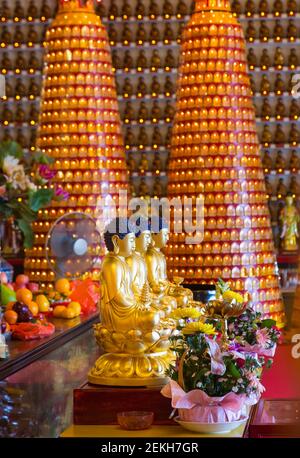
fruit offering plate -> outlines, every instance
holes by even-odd
[[[55,331],[55,326],[51,323],[47,322],[39,323],[33,323],[27,322],[25,323],[20,323],[11,325],[12,337],[13,339],[24,340],[29,340],[40,339],[51,336]]]
[[[209,423],[195,422],[191,422],[180,420],[180,417],[175,417],[174,420],[184,428],[190,431],[199,433],[208,434],[221,434],[230,432],[242,425],[245,424],[248,419],[248,416],[242,416],[239,420],[230,422],[218,423]]]

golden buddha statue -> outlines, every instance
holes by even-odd
[[[39,39],[38,37],[38,33],[37,32],[33,26],[31,26],[28,28],[27,35],[27,39],[28,41],[33,43],[37,43]]]
[[[276,77],[274,85],[274,91],[278,94],[282,94],[285,90],[285,83],[282,78],[280,74],[279,73]]]
[[[285,170],[286,164],[285,159],[284,159],[282,151],[279,150],[277,154],[275,165],[276,169],[277,170],[283,172],[281,171]]]
[[[161,171],[162,165],[162,163],[161,158],[159,154],[155,154],[154,157],[152,164],[152,171],[154,172]]]
[[[127,25],[124,26],[122,33],[122,41],[124,44],[129,43],[132,41],[132,28]],[[111,34],[109,34],[110,39],[111,38]],[[113,40],[116,41],[118,40]]]
[[[40,93],[40,86],[38,85],[34,79],[31,79],[28,90],[29,95],[38,96]]]
[[[167,76],[166,79],[164,86],[164,91],[165,95],[169,96],[169,95],[173,94],[174,90],[174,85],[169,76]]]
[[[141,178],[140,184],[139,187],[139,196],[144,197],[148,197],[149,195],[149,188],[145,179],[146,178]]]
[[[262,118],[267,119],[269,119],[271,117],[272,113],[272,109],[270,104],[268,100],[268,99],[265,98],[263,101],[262,109],[261,110],[261,114]]]
[[[147,156],[147,153],[143,152],[141,156],[141,160],[139,166],[139,170],[142,172],[147,172],[149,169],[149,164]]]
[[[7,19],[10,18],[11,18],[11,11],[7,4],[8,3],[4,0],[2,2],[2,6],[1,11],[0,13],[2,17]]]
[[[284,104],[282,100],[282,98],[278,98],[278,100],[276,104],[275,111],[275,112],[277,119],[281,119],[285,117],[286,115],[286,109]]]
[[[262,135],[261,134],[261,139],[262,143],[269,144],[272,142],[272,133],[270,132],[270,128],[266,123],[263,128]]]
[[[289,115],[290,119],[298,119],[300,115],[300,108],[298,103],[297,100],[293,99],[292,100],[289,109]]]
[[[157,101],[154,101],[151,111],[151,116],[152,122],[157,122],[161,117],[161,109]]]
[[[160,91],[161,87],[159,82],[158,81],[156,76],[154,76],[151,84],[151,93],[152,95],[156,95],[160,93]]]
[[[292,123],[291,128],[289,135],[289,143],[295,145],[299,143],[299,132],[296,124]]]
[[[119,69],[123,68],[122,67],[122,62],[118,52],[115,49],[112,53],[112,61],[114,68]]]
[[[3,69],[10,70],[13,68],[13,64],[11,59],[7,52],[3,52],[1,65]],[[7,85],[7,82],[6,83]]]
[[[259,37],[260,41],[267,41],[269,39],[271,34],[270,31],[269,27],[267,26],[265,22],[262,22],[260,26],[259,33]]]
[[[146,282],[142,296],[140,300],[135,297],[131,270],[126,260],[135,251],[135,235],[127,218],[116,218],[108,225],[104,234],[104,238],[108,253],[104,258],[102,262],[100,277],[101,292],[100,309],[101,323],[94,326],[97,343],[104,349],[105,353],[98,359],[88,375],[88,382],[101,385],[130,386],[162,385],[168,381],[165,372],[171,361],[172,357],[169,348],[169,337],[172,331],[161,319],[160,313],[151,309],[151,296]]]
[[[9,107],[7,104],[3,104],[3,109],[1,117],[3,121],[12,122],[14,118],[14,116],[13,112]]]
[[[148,61],[144,50],[140,50],[137,59],[136,64],[137,68],[144,69],[148,67]]]
[[[158,50],[154,50],[151,57],[151,68],[156,69],[160,68],[161,66],[161,62],[160,53],[159,55]]]
[[[187,15],[188,13],[188,9],[186,4],[183,0],[179,0],[178,5],[177,3],[176,13],[177,17],[181,17]]]
[[[294,39],[297,37],[297,27],[295,25],[293,20],[289,20],[287,31],[287,36],[289,40]]]
[[[20,52],[17,52],[17,57],[15,63],[16,64],[16,68],[23,70],[27,68],[27,63],[25,58],[24,57],[24,53]]]
[[[160,31],[156,24],[152,24],[150,32],[150,41],[154,44],[161,40]]]
[[[253,23],[253,21],[249,20],[248,23],[245,34],[245,38],[249,41],[253,41],[256,37],[256,29]]]
[[[20,27],[18,27],[15,29],[14,38],[14,42],[20,44],[25,42],[25,36],[23,32]]]
[[[165,118],[167,122],[171,122],[172,118],[173,119],[175,112],[175,108],[173,104],[168,100],[165,107],[164,114],[164,118]]]
[[[22,147],[23,148],[27,148],[28,146],[28,141],[26,135],[24,135],[22,128],[19,128],[17,132],[17,141]]]
[[[259,5],[259,12],[261,16],[263,16],[267,15],[269,11],[269,7],[268,0],[260,0]],[[261,14],[262,13],[264,14]]]
[[[136,17],[141,19],[144,15],[145,17],[145,9],[144,2],[142,0],[138,0],[136,6],[135,11],[135,15]]]
[[[174,32],[172,28],[169,24],[166,24],[165,27],[163,38],[165,42],[169,42],[174,40]]]
[[[240,15],[242,12],[242,8],[239,0],[233,0],[232,5],[231,3],[231,8],[232,12],[236,14],[236,15]]]
[[[275,0],[273,6],[273,12],[276,16],[280,16],[283,12],[283,5],[282,0]]]
[[[15,120],[20,123],[21,123],[25,122],[26,118],[26,115],[24,109],[20,106],[18,106],[16,111],[15,114]]]
[[[156,126],[154,129],[152,137],[152,146],[154,147],[155,145],[158,146],[162,145],[162,136],[160,131],[158,127]]]
[[[299,63],[298,54],[297,56],[296,49],[294,48],[292,48],[288,57],[288,64],[289,68],[294,69],[296,67],[298,67]]]
[[[52,12],[50,7],[47,2],[47,0],[43,0],[42,8],[41,9],[41,13],[40,13],[43,18],[47,19],[52,17]]]
[[[125,0],[122,7],[121,12],[123,18],[126,19],[132,16],[132,8],[129,1],[127,0]]]
[[[109,38],[110,42],[110,44],[115,44],[118,40],[118,33],[114,25],[110,25],[108,31]]]
[[[293,195],[287,194],[285,201],[285,205],[281,210],[279,219],[282,225],[282,230],[280,236],[282,240],[282,249],[289,252],[298,250],[298,244],[297,240],[299,237],[299,232],[298,227],[300,220],[300,216],[299,212],[294,203]]]
[[[139,25],[139,27],[137,29],[135,40],[137,43],[141,44],[147,40],[147,34],[144,26],[143,25]]]
[[[116,3],[116,0],[111,0],[110,5],[108,12],[109,17],[110,19],[114,19],[114,18],[118,17],[119,13],[118,7]]]
[[[278,183],[276,191],[277,195],[283,197],[281,196],[286,196],[287,192],[287,188],[285,184],[284,183],[284,179],[282,178],[280,178]]]
[[[146,95],[147,91],[147,87],[143,77],[139,77],[138,81],[137,90],[137,96],[140,97],[144,97]]]
[[[130,152],[129,151],[127,158],[127,166],[130,172],[131,172],[135,171],[136,167],[136,165],[134,157],[134,153]]]
[[[272,157],[270,151],[266,150],[264,153],[262,160],[263,166],[264,169],[268,171],[272,170],[273,166],[273,162]]]
[[[193,295],[192,291],[170,281],[167,276],[167,265],[165,256],[161,250],[166,247],[169,237],[169,230],[167,225],[162,218],[156,217],[151,218],[151,231],[153,243],[149,247],[145,256],[148,272],[148,278],[149,284],[153,292],[157,294],[163,294],[175,297],[177,302],[177,307],[183,307],[188,305],[193,299]]]
[[[127,95],[125,96],[129,97],[132,96],[133,92],[133,87],[131,82],[129,78],[126,77],[124,81],[123,87],[122,90],[123,96]]]
[[[248,0],[246,1],[245,10],[246,14],[248,13],[249,15],[253,15],[256,11],[256,6],[254,1],[252,0]]]
[[[276,127],[274,138],[274,143],[277,144],[284,144],[286,140],[286,137],[284,132],[281,126],[281,125],[278,124]]]
[[[6,96],[7,97],[9,98],[14,96],[14,89],[12,85],[9,81],[7,81],[5,86],[5,90]]]
[[[153,197],[161,197],[163,194],[163,190],[161,182],[161,179],[158,177],[156,177],[153,185],[153,189],[152,193]]]
[[[284,56],[281,48],[279,47],[277,47],[275,51],[274,60],[275,67],[280,68],[282,68],[284,65]]]
[[[170,147],[172,134],[172,127],[170,126],[169,125],[166,136],[165,137],[165,145],[166,147]]]
[[[156,1],[155,0],[151,0],[150,2],[149,9],[149,15],[151,19],[152,19],[156,18],[159,14],[159,7]]]
[[[293,150],[291,154],[289,165],[290,170],[293,171],[298,171],[300,167],[300,157],[298,157],[298,154],[296,150]]]
[[[139,131],[137,142],[139,146],[144,146],[148,145],[149,140],[148,137],[145,127],[141,127]]]
[[[257,66],[257,58],[254,52],[254,49],[252,48],[250,48],[247,55],[248,66],[253,68]]]
[[[174,14],[174,11],[172,3],[168,0],[164,0],[163,11],[163,15],[166,19]]]
[[[268,78],[264,73],[262,76],[262,77],[260,85],[260,90],[261,94],[266,95],[268,95],[270,93],[271,87],[270,82]]]
[[[129,121],[133,120],[135,115],[134,112],[134,110],[131,102],[127,102],[125,107],[124,114],[124,115],[123,119],[128,122]]]
[[[260,60],[260,65],[262,69],[268,69],[271,65],[271,60],[267,49],[263,49]]]
[[[130,51],[128,50],[126,50],[124,56],[123,64],[124,68],[126,68],[130,69],[134,68],[134,63],[133,58]]]
[[[2,26],[1,41],[5,43],[10,44],[12,41],[12,37],[11,33],[6,26]]]
[[[102,18],[105,18],[106,14],[106,8],[104,4],[102,3],[104,2],[97,2],[95,6],[95,10],[97,15],[98,15]]]
[[[277,40],[275,41],[280,41],[283,37],[284,39],[284,29],[280,22],[281,21],[276,20],[273,32],[273,37]]]
[[[287,10],[288,14],[297,12],[297,1],[295,0],[287,0]]]
[[[175,58],[171,49],[168,49],[166,54],[165,61],[165,67],[171,68],[175,68],[177,66]]]
[[[143,122],[149,118],[149,113],[145,102],[141,102],[138,113],[138,115],[137,117],[140,122]]]
[[[132,128],[128,128],[126,132],[125,139],[125,145],[134,146],[135,144],[135,137],[131,129]]]
[[[292,176],[289,188],[289,192],[296,196],[299,196],[300,192],[300,186],[297,180],[297,178],[296,176]]]
[[[25,13],[24,9],[19,0],[17,0],[15,4],[14,13],[14,17],[21,18],[25,18]]]
[[[37,55],[33,52],[31,52],[30,55],[28,64],[29,68],[37,70],[42,68],[42,62],[38,59]]]

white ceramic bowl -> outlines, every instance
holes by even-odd
[[[192,422],[182,421],[178,416],[174,420],[178,423],[184,428],[190,431],[206,434],[215,434],[228,433],[232,431],[247,422],[248,417],[244,416],[239,420],[231,422],[219,423],[210,423]]]

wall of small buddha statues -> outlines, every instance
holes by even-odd
[[[192,0],[104,0],[96,5],[96,10],[107,27],[111,46],[127,155],[127,162],[131,178],[131,191],[133,195],[154,196],[160,197],[166,195],[168,155],[175,101],[176,80],[178,72],[181,32],[193,8]],[[232,8],[242,24],[247,42],[248,63],[257,119],[257,126],[262,148],[262,155],[275,240],[278,249],[280,241],[279,213],[284,203],[284,197],[289,191],[295,196],[298,206],[300,198],[300,91],[297,95],[297,76],[300,71],[300,0],[232,0]],[[1,100],[0,111],[2,126],[0,140],[15,139],[29,151],[34,151],[38,118],[43,62],[43,41],[46,29],[57,10],[57,0],[1,0],[0,71],[6,78],[6,96]],[[296,278],[296,266],[290,265],[284,272],[285,287],[290,288]]]

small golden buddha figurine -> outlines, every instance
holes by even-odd
[[[289,190],[293,195],[298,196],[299,196],[300,192],[300,186],[297,181],[297,177],[293,176],[291,178],[290,187],[289,185]]]
[[[100,313],[101,323],[94,326],[96,340],[105,352],[96,362],[88,375],[89,382],[94,384],[122,386],[131,386],[160,385],[167,382],[165,372],[172,358],[169,352],[169,337],[173,328],[166,326],[161,318],[159,311],[154,311],[151,305],[151,296],[148,284],[145,283],[140,300],[135,297],[131,269],[125,260],[135,252],[135,235],[127,218],[116,218],[108,225],[104,234],[105,243],[108,251],[102,262],[100,277],[101,291]]]
[[[104,4],[102,3],[104,2],[97,2],[95,6],[95,10],[97,14],[98,15],[102,18],[104,18],[106,15],[106,8]]]
[[[161,36],[160,31],[156,24],[154,22],[151,27],[150,34],[150,41],[154,44],[160,41],[161,40]]]
[[[144,50],[140,50],[137,58],[136,65],[139,68],[144,69],[148,67],[148,61]]]
[[[280,174],[286,167],[286,163],[284,158],[283,155],[282,151],[279,150],[277,154],[275,166],[277,171],[280,171]]]
[[[125,145],[135,146],[135,137],[130,127],[126,130],[125,141]]]
[[[165,43],[168,42],[170,42],[174,40],[174,32],[170,24],[166,24],[165,27],[163,38]]]
[[[40,87],[33,78],[30,82],[28,90],[29,95],[38,96],[40,93]],[[25,91],[26,93],[26,90]]]
[[[257,66],[257,58],[254,52],[254,49],[252,48],[250,48],[247,55],[248,66],[253,68]]]
[[[245,11],[248,16],[252,16],[256,11],[256,6],[254,1],[252,0],[247,0],[246,3],[245,7]]]
[[[157,101],[154,101],[152,108],[151,113],[152,122],[157,122],[161,117],[161,109]]]
[[[23,108],[20,106],[18,106],[16,111],[15,114],[15,119],[16,121],[21,123],[25,122],[26,118],[25,112]]]
[[[11,33],[6,26],[1,26],[2,30],[1,37],[1,41],[5,43],[10,44],[12,41],[12,35]]]
[[[14,118],[13,112],[12,111],[7,104],[3,104],[3,111],[1,117],[3,120],[4,121],[12,122]]]
[[[162,145],[162,136],[160,131],[158,127],[156,126],[154,129],[152,137],[152,146],[155,147]]]
[[[272,143],[272,134],[271,134],[269,126],[266,123],[263,128],[263,130],[261,138],[262,143],[268,144]]]
[[[2,60],[1,65],[3,69],[10,70],[13,68],[13,64],[11,59],[7,52],[3,52],[2,56]],[[7,81],[6,84],[7,86]]]
[[[297,11],[297,4],[296,0],[287,0],[287,14],[290,15],[294,15],[292,14],[290,13],[296,13]]]
[[[260,0],[259,5],[259,12],[261,16],[266,16],[269,12],[269,5],[267,0]]]
[[[139,146],[144,146],[148,145],[149,142],[148,135],[147,135],[145,127],[141,127],[139,131],[139,133],[137,141]]]
[[[134,119],[135,117],[134,110],[131,102],[126,102],[125,108],[124,111],[124,118],[125,122],[126,120],[130,121]]]
[[[18,78],[16,82],[15,90],[17,95],[21,95],[19,96],[24,97],[27,95],[27,90],[24,84],[23,83],[21,78]]]
[[[119,16],[119,12],[118,7],[116,3],[116,0],[111,0],[110,5],[108,12],[108,14],[110,19],[113,19]]]
[[[271,117],[272,113],[272,109],[270,104],[268,100],[268,99],[265,98],[263,101],[262,109],[261,110],[261,114],[262,118],[267,119],[269,119]]]
[[[147,91],[147,87],[146,85],[143,77],[139,77],[138,81],[137,90],[137,96],[140,97],[144,97],[146,95]]]
[[[167,122],[171,122],[171,121],[173,118],[175,113],[175,109],[173,104],[168,100],[165,107],[164,114],[164,118],[165,118]]]
[[[253,23],[253,21],[249,20],[248,23],[245,34],[246,39],[249,41],[253,41],[256,37],[256,29]]]
[[[130,152],[129,151],[127,158],[127,166],[130,172],[131,172],[135,171],[136,167],[136,165],[134,157],[134,153]]]
[[[282,240],[282,250],[290,252],[297,251],[298,249],[299,228],[300,216],[299,212],[294,203],[293,195],[287,194],[285,201],[285,205],[280,212],[279,220],[280,220],[282,227],[281,234],[280,236]]]
[[[285,117],[286,115],[286,109],[284,104],[282,100],[282,98],[278,98],[278,100],[275,108],[275,112],[277,119],[281,119]]]
[[[282,68],[284,65],[284,56],[281,48],[279,47],[277,47],[275,51],[274,60],[275,67],[280,68]]]
[[[265,22],[261,22],[260,28],[259,31],[259,37],[260,41],[268,41],[268,40],[270,37],[271,33],[269,28]]]
[[[185,23],[184,22],[180,22],[178,23],[177,36],[177,43],[181,44],[181,39],[183,32],[183,31],[185,27]]]
[[[27,63],[25,58],[24,57],[24,53],[22,52],[17,52],[16,64],[16,68],[23,70],[27,68]]]
[[[133,92],[133,87],[131,82],[129,78],[127,76],[124,81],[124,84],[122,90],[123,96],[129,97],[132,96]]]
[[[30,2],[27,11],[27,17],[36,18],[38,18],[38,10],[34,2],[34,0],[30,0]]]
[[[160,68],[161,66],[161,62],[160,53],[159,55],[158,50],[154,50],[151,57],[151,68],[156,69]]]
[[[151,0],[150,2],[149,9],[149,15],[151,19],[153,19],[157,17],[160,14],[159,7],[156,1],[155,0]]]
[[[263,168],[264,166],[265,171],[269,171],[272,170],[273,166],[273,162],[272,157],[270,151],[266,150],[264,153],[262,160]]]
[[[19,29],[18,26],[15,30],[14,38],[14,42],[20,44],[25,42],[25,37],[23,32],[20,27]]]
[[[274,91],[278,94],[282,94],[285,90],[285,83],[279,73],[276,77],[274,85]]]
[[[290,119],[298,119],[300,115],[300,108],[297,101],[298,100],[292,99],[289,109],[289,115]]]
[[[124,68],[126,68],[130,69],[134,68],[134,63],[133,58],[130,51],[128,50],[126,50],[124,55],[124,59],[123,64]]]
[[[165,248],[169,239],[169,231],[168,226],[162,218],[156,217],[151,219],[151,231],[153,243],[149,247],[145,256],[148,272],[148,278],[149,284],[153,292],[157,294],[165,294],[176,298],[178,308],[179,307],[187,306],[190,301],[193,301],[193,296],[192,291],[177,284],[177,285],[169,281],[167,274],[167,265],[165,256],[161,250]]]
[[[142,0],[138,0],[136,5],[135,12],[135,16],[140,19],[144,17],[145,15],[145,9],[144,2]]]
[[[139,187],[139,196],[144,197],[150,196],[149,195],[149,189],[147,184],[145,178],[141,178],[140,184]]]
[[[28,64],[29,66],[29,68],[37,70],[42,68],[42,64],[41,60],[40,62],[37,56],[34,52],[31,52],[30,55]]]
[[[153,185],[153,189],[152,193],[153,197],[161,197],[163,194],[163,190],[160,178],[158,177],[156,177]]]
[[[260,65],[262,69],[268,69],[271,65],[271,60],[267,49],[263,49],[260,60]]]
[[[147,172],[149,169],[149,164],[147,156],[147,153],[143,152],[141,156],[141,160],[139,166],[139,170],[142,172]]]
[[[288,59],[288,64],[289,68],[293,69],[299,66],[299,60],[296,51],[295,47],[290,50],[290,53]]]
[[[39,111],[36,107],[35,105],[32,105],[29,113],[29,117],[30,121],[34,121],[37,122],[39,117]]]
[[[273,32],[273,37],[274,37],[276,41],[281,41],[284,37],[284,29],[279,20],[276,20]]]
[[[21,18],[25,18],[25,13],[24,9],[19,0],[16,0],[14,11],[14,17]]]
[[[274,143],[277,144],[284,144],[286,140],[286,137],[284,132],[281,126],[281,125],[278,124],[276,127],[275,132],[274,139]]]
[[[19,128],[17,132],[17,141],[22,147],[23,148],[27,148],[29,146],[28,143],[27,137],[24,134],[22,128]]]
[[[115,50],[113,50],[112,53],[112,61],[114,68],[119,69],[123,68],[122,67],[122,62],[118,52]]]
[[[9,19],[11,18],[11,11],[7,4],[7,2],[8,1],[4,0],[2,2],[2,7],[0,11],[0,16],[4,18]]]
[[[31,25],[28,29],[27,34],[27,40],[28,42],[37,43],[39,41],[38,34],[34,27],[32,26]]]
[[[129,43],[132,41],[132,29],[129,25],[125,25],[122,32],[122,37],[121,39],[124,44]],[[110,37],[111,37],[110,33],[109,36]],[[114,41],[116,41],[115,39]]]
[[[179,17],[186,16],[188,13],[188,9],[186,4],[183,0],[179,0],[179,1],[177,5],[176,12],[177,17]]]
[[[266,95],[268,95],[270,93],[271,87],[270,82],[267,76],[268,75],[263,74],[262,77],[260,85],[260,90],[261,94]]]
[[[156,76],[154,76],[152,80],[151,89],[151,94],[154,96],[159,94],[161,90],[161,87],[159,82],[158,81]]]
[[[170,77],[168,76],[166,76],[166,80],[164,86],[164,92],[166,96],[170,96],[174,91],[175,90],[174,85]]]
[[[172,3],[168,0],[164,0],[163,11],[163,16],[166,18],[168,18],[174,14],[174,9]]]
[[[289,136],[289,143],[294,144],[298,144],[299,142],[299,134],[298,129],[296,124],[292,123]]]
[[[143,122],[149,118],[149,112],[145,102],[141,102],[138,113],[138,115],[137,117],[140,122],[143,121]]]
[[[144,26],[143,25],[139,25],[137,29],[135,41],[140,44],[144,43],[147,39],[147,33]]]
[[[132,17],[132,8],[130,4],[129,0],[125,0],[122,7],[121,12],[121,14],[124,19],[128,19],[131,15]]]
[[[176,68],[177,64],[176,65],[176,60],[171,49],[168,49],[166,55],[165,60],[165,64],[164,64],[166,68]]]
[[[47,0],[43,0],[41,11],[41,17],[47,19],[51,18],[52,14],[51,8],[49,6],[47,2]]]
[[[110,42],[110,44],[114,44],[118,42],[118,33],[115,27],[115,25],[111,24],[108,29],[108,34]],[[126,26],[125,27],[126,29]]]
[[[289,167],[291,171],[296,171],[300,169],[300,158],[296,150],[293,150],[291,154],[290,160]]]
[[[273,12],[276,16],[280,16],[283,12],[283,5],[282,0],[275,0],[273,6]]]
[[[285,184],[284,183],[284,179],[282,178],[280,178],[277,187],[276,192],[278,196],[285,196],[287,193],[287,188]]]
[[[9,81],[6,81],[5,90],[6,97],[11,98],[9,97],[14,97],[14,89],[12,85]]]
[[[240,15],[242,11],[242,8],[239,0],[233,0],[232,4],[231,5],[231,9],[233,13],[236,13],[236,15]]]
[[[161,158],[159,154],[155,154],[154,157],[152,164],[152,171],[154,172],[161,171],[162,166],[162,162]]]
[[[293,20],[289,20],[288,25],[287,32],[287,36],[289,40],[294,39],[298,36],[297,29]]]

